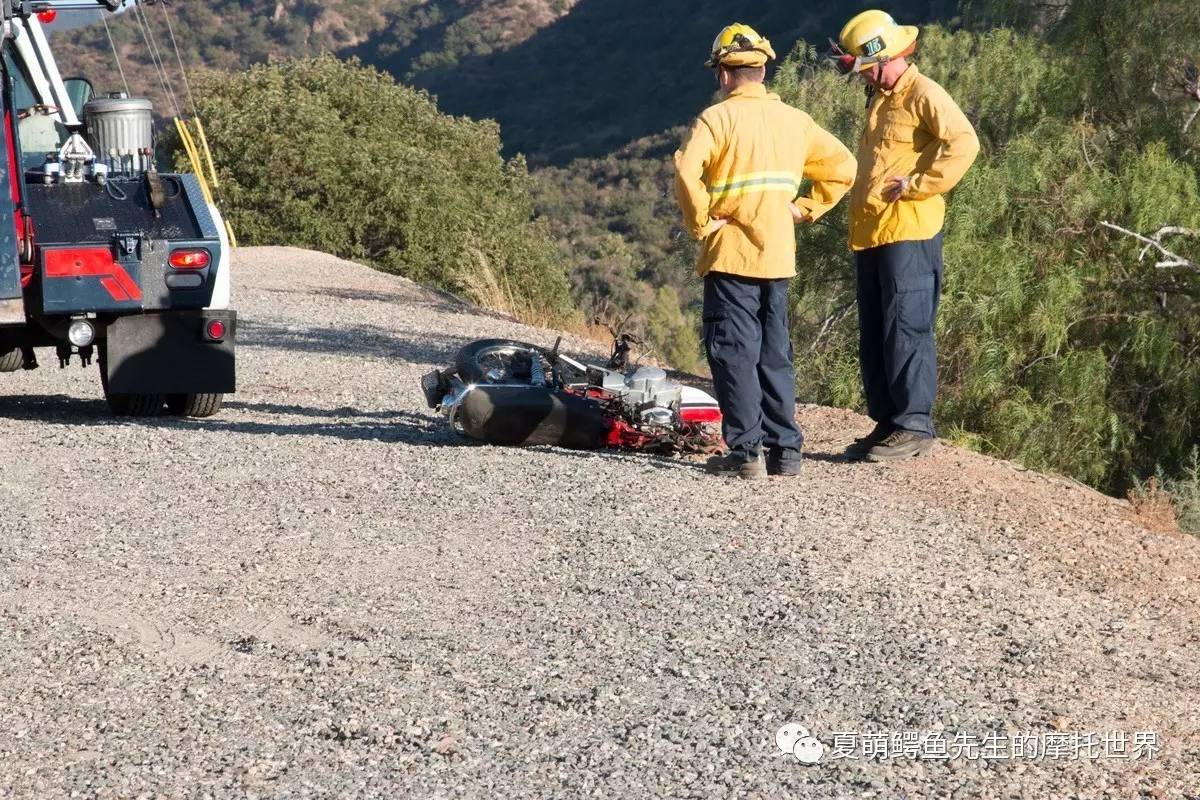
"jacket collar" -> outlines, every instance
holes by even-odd
[[[740,98],[768,98],[768,93],[764,84],[752,82],[740,85],[729,93],[725,99]]]
[[[910,63],[906,70],[897,80],[893,87],[889,90],[881,90],[882,94],[887,95],[903,95],[909,90],[917,78],[919,71],[916,64]]]

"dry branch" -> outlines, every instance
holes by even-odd
[[[1195,238],[1200,238],[1200,231],[1177,226],[1164,226],[1151,236],[1143,235],[1106,221],[1102,221],[1100,225],[1136,239],[1145,245],[1139,255],[1139,261],[1143,260],[1152,248],[1157,250],[1163,258],[1155,264],[1156,268],[1164,269],[1175,268],[1184,268],[1200,271],[1200,264],[1168,249],[1163,242],[1163,237],[1170,236],[1185,236]]]

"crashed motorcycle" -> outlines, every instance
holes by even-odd
[[[610,358],[604,366],[586,364],[560,352],[561,338],[548,350],[529,343],[504,339],[489,339],[470,342],[459,351],[452,368],[430,372],[420,382],[429,407],[440,411],[458,434],[488,444],[504,446],[549,445],[588,450],[611,448],[671,454],[709,454],[722,450],[721,414],[717,401],[705,392],[672,379],[659,367],[629,364],[634,346],[642,344],[635,336],[624,334],[616,337]]]

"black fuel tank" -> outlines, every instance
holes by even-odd
[[[609,427],[596,401],[540,387],[482,385],[471,390],[463,400],[458,419],[465,433],[470,437],[489,444],[504,446],[525,446],[548,445],[577,449],[597,449],[603,446]]]

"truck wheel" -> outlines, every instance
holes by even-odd
[[[144,417],[157,416],[161,413],[165,399],[165,395],[157,394],[118,394],[106,392],[105,398],[112,412],[118,416]]]
[[[166,403],[170,414],[201,418],[209,417],[217,413],[222,407],[224,394],[171,394],[166,396]]]
[[[19,348],[0,354],[0,373],[13,372],[22,368],[23,364],[23,357]]]
[[[160,415],[167,397],[163,394],[127,394],[110,392],[108,384],[107,375],[107,352],[103,341],[98,348],[98,363],[104,397],[112,413],[117,416],[144,417]]]

